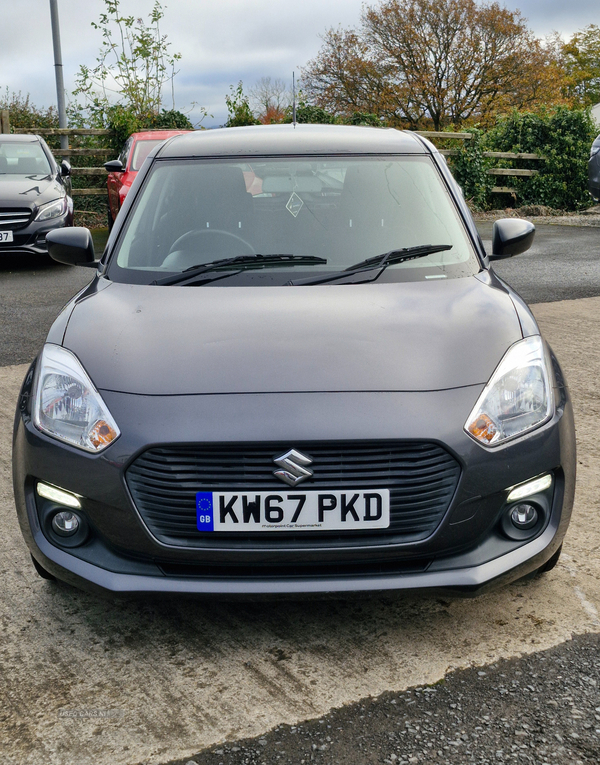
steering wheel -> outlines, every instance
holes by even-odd
[[[171,246],[169,251],[169,255],[174,252],[189,249],[189,244],[195,239],[199,237],[205,237],[209,235],[218,235],[228,237],[235,240],[243,245],[249,251],[246,253],[239,253],[253,255],[257,253],[251,244],[241,237],[226,230],[212,229],[198,229],[187,232],[178,238]]]

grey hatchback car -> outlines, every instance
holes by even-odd
[[[523,300],[495,274],[459,189],[437,149],[417,134],[374,128],[306,125],[216,129],[174,137],[153,151],[137,176],[99,262],[87,229],[60,230],[48,235],[51,256],[60,262],[94,267],[93,281],[62,310],[26,377],[18,400],[13,457],[16,506],[24,537],[40,575],[103,591],[173,593],[245,597],[441,589],[472,594],[555,565],[572,511],[576,462],[572,408],[561,368]],[[531,246],[535,227],[515,219],[495,223],[492,259],[516,255]]]

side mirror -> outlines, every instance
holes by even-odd
[[[117,159],[104,163],[104,168],[109,172],[124,172],[125,170],[121,160]]]
[[[523,253],[529,249],[532,245],[535,233],[535,226],[527,220],[513,218],[497,220],[493,225],[492,248],[492,253],[489,260],[497,260],[506,258]]]
[[[69,177],[71,174],[71,166],[69,162],[65,160],[62,160],[60,167],[61,172],[61,176],[65,177]]]
[[[46,234],[46,240],[50,256],[57,262],[69,265],[77,265],[91,267],[97,267],[93,242],[91,233],[87,228],[79,227],[54,229]]]

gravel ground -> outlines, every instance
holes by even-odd
[[[387,765],[411,765],[419,763],[453,765],[482,765],[506,762],[531,763],[537,765],[581,765],[600,762],[600,635],[585,635],[552,649],[523,658],[501,661],[481,669],[472,669],[455,672],[436,685],[412,688],[400,694],[386,693],[375,699],[370,698],[335,711],[319,719],[293,726],[283,725],[261,737],[214,747],[194,757],[176,761],[176,765],[301,765],[315,762],[324,765],[366,765],[372,763]]]
[[[519,208],[510,208],[485,212],[477,211],[471,211],[476,222],[489,221],[494,221],[501,218],[514,217],[520,217],[529,220],[535,224],[563,225],[593,227],[600,227],[600,205],[589,208],[581,213],[559,211],[539,206],[534,206]]]

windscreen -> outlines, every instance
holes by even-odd
[[[158,144],[162,143],[164,139],[150,139],[148,140],[140,140],[136,141],[133,152],[130,170],[134,171],[138,171],[149,154]]]
[[[145,282],[216,260],[259,253],[263,255],[283,254],[319,258],[327,262],[310,264],[311,275],[349,268],[358,262],[396,249],[427,245],[446,245],[446,250],[387,268],[398,279],[447,278],[475,274],[480,268],[458,212],[430,156],[395,156],[391,157],[273,158],[241,162],[194,160],[156,162],[122,231],[108,276],[121,281]],[[299,268],[284,262],[273,270],[296,276]]]
[[[2,142],[0,139],[0,175],[49,175],[51,171],[50,165],[48,159],[39,143],[33,142]]]

